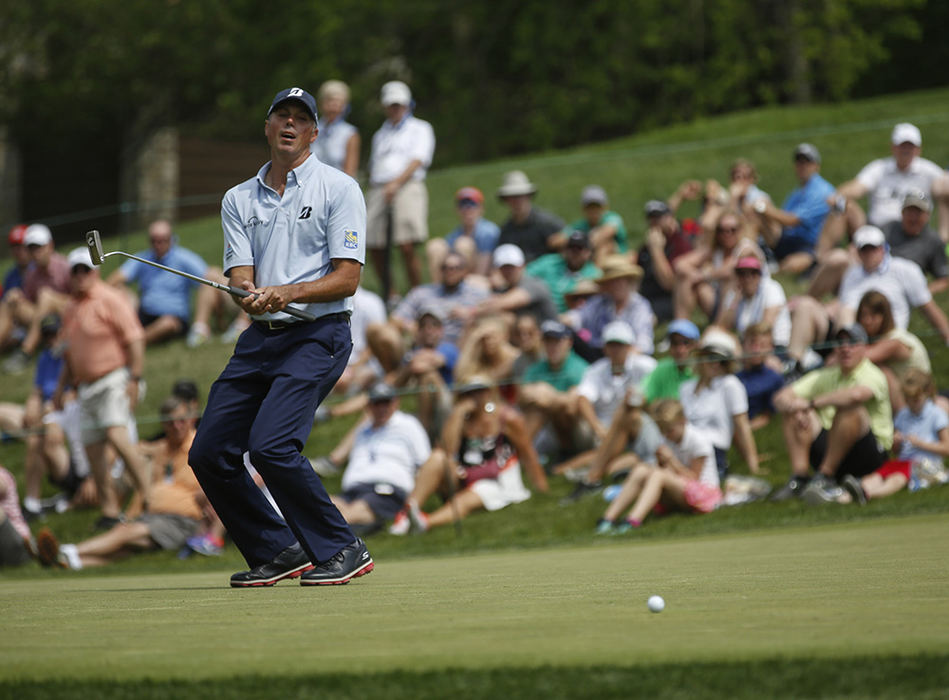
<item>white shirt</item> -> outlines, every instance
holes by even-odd
[[[414,172],[411,179],[415,181],[424,181],[428,168],[431,164],[435,146],[435,137],[431,124],[408,114],[402,121],[395,125],[386,120],[380,129],[373,135],[369,165],[370,185],[380,186],[397,178],[413,160],[418,160],[421,164]]]
[[[931,196],[932,182],[944,174],[943,169],[933,162],[921,157],[915,157],[906,171],[899,171],[895,160],[892,156],[871,161],[858,173],[856,180],[868,190],[868,222],[876,226],[881,227],[891,221],[901,221],[902,203],[907,193],[916,190],[920,190]]]
[[[356,127],[345,121],[341,116],[327,124],[319,122],[319,132],[317,138],[311,145],[310,151],[322,162],[339,170],[343,169],[348,142],[357,132]]]
[[[789,344],[791,325],[790,313],[787,307],[786,295],[780,283],[776,279],[762,277],[756,295],[747,301],[735,290],[729,290],[724,303],[726,307],[730,306],[734,298],[738,295],[738,302],[736,310],[735,327],[739,334],[743,336],[745,331],[749,326],[762,320],[765,310],[775,307],[781,308],[773,323],[772,334],[773,341],[776,346],[785,346]]]
[[[383,427],[374,428],[371,421],[367,419],[359,425],[347,467],[342,478],[341,486],[344,491],[359,483],[388,483],[409,493],[413,490],[416,471],[430,456],[431,449],[428,436],[418,419],[397,409]]]
[[[691,469],[693,460],[697,458],[703,458],[702,470],[697,481],[711,486],[720,487],[720,482],[712,439],[710,435],[691,424],[687,423],[683,434],[682,441],[676,444],[663,437],[663,443],[671,449],[677,460],[685,466]]]
[[[879,266],[872,272],[866,272],[860,263],[851,264],[844,273],[839,290],[839,298],[842,305],[856,310],[862,297],[867,291],[876,290],[883,294],[890,303],[895,325],[903,330],[908,327],[911,307],[917,307],[927,303],[932,299],[924,273],[915,262],[887,254]]]
[[[374,323],[385,323],[387,316],[385,305],[380,296],[359,286],[353,296],[353,311],[351,319],[351,330],[353,345],[349,360],[350,365],[358,359],[367,345],[366,334],[367,327]]]
[[[283,197],[263,182],[271,164],[265,164],[256,176],[227,191],[222,202],[222,225],[225,241],[223,264],[224,272],[239,266],[254,266],[256,287],[315,281],[332,271],[331,259],[352,259],[365,264],[366,207],[358,182],[314,157],[308,157],[301,165],[288,173]],[[353,310],[352,297],[329,302],[293,305],[318,317],[333,313]],[[254,315],[255,319],[295,320],[289,314],[279,312]]]
[[[713,378],[708,386],[696,393],[698,378],[684,382],[680,387],[680,400],[688,422],[708,434],[714,446],[725,451],[731,446],[734,432],[734,416],[749,412],[747,393],[741,381],[731,374]]]
[[[585,370],[578,388],[579,395],[587,398],[591,403],[599,420],[605,424],[609,424],[615,411],[625,399],[627,389],[634,387],[641,388],[643,379],[654,369],[657,363],[653,357],[630,352],[626,359],[624,370],[621,374],[614,376],[609,358],[602,358],[593,363]]]

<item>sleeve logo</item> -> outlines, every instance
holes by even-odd
[[[350,249],[356,249],[358,246],[358,236],[356,231],[347,228],[344,232],[344,247]]]

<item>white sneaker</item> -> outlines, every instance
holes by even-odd
[[[405,510],[401,510],[396,516],[388,530],[390,534],[398,536],[404,536],[408,534],[411,526],[411,522]]]
[[[192,325],[187,335],[186,344],[188,348],[195,348],[207,342],[210,336],[210,330],[202,323],[197,323]]]
[[[415,501],[411,500],[407,502],[408,508],[408,512],[413,528],[419,532],[426,532],[429,528],[428,516],[423,512]]]

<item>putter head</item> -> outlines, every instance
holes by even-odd
[[[86,243],[91,257],[94,264],[97,266],[101,265],[104,261],[104,256],[99,232],[96,230],[91,230],[86,233]]]

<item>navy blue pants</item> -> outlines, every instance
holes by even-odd
[[[301,323],[273,331],[255,322],[241,334],[230,361],[209,392],[208,401],[189,455],[189,463],[209,500],[251,568],[271,560],[285,548],[298,541],[314,563],[326,561],[356,539],[330,498],[320,479],[301,452],[313,425],[314,411],[335,384],[345,368],[353,346],[349,322],[336,313],[311,323]],[[246,450],[286,519],[281,519],[244,468],[242,456]]]

